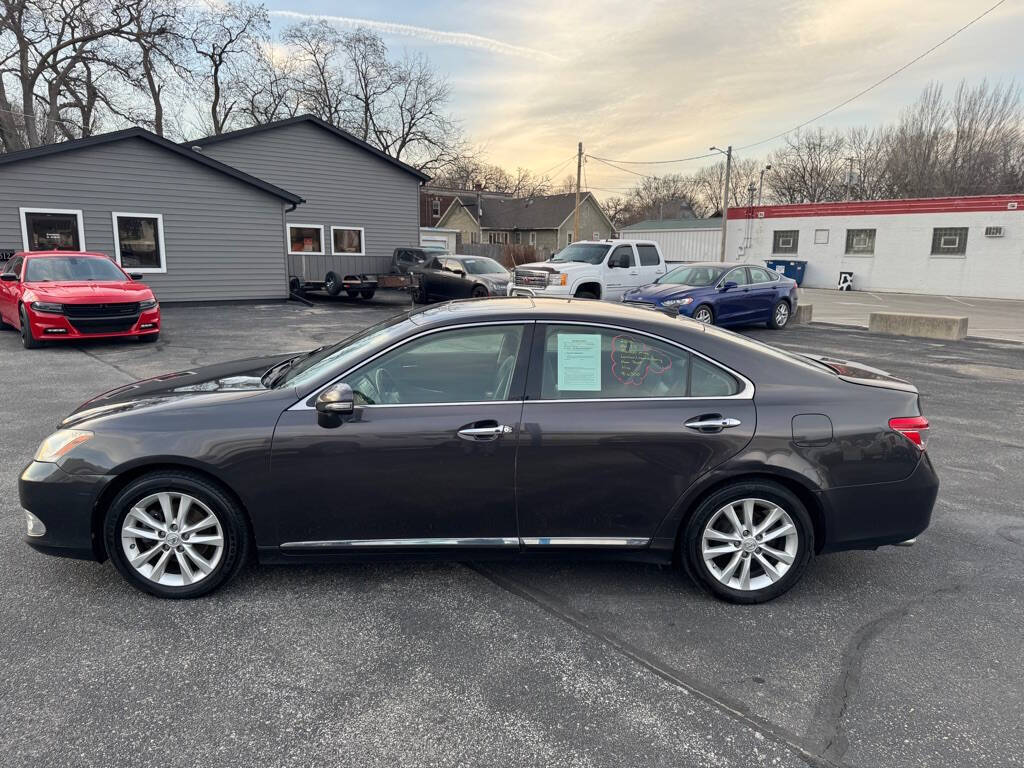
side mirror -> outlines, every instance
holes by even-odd
[[[144,279],[144,276],[140,273],[128,273],[129,278],[134,281],[140,281]]]
[[[18,274],[11,272],[13,273],[6,273],[0,274],[0,280],[7,282],[18,282]]]
[[[463,278],[467,277],[466,276],[466,272],[462,270],[452,270],[456,276]]]
[[[727,281],[722,285],[720,290],[725,291],[731,290],[737,288],[738,284],[734,281]]]
[[[349,384],[342,383],[334,385],[323,391],[316,397],[315,406],[318,417],[318,423],[321,427],[332,428],[340,426],[342,416],[351,415],[354,411],[354,394]]]

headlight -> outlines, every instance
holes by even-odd
[[[685,298],[672,299],[662,302],[662,306],[670,307],[683,306],[691,304],[694,300],[692,297],[683,297]]]
[[[40,301],[31,302],[32,309],[39,312],[48,313],[63,314],[63,305],[59,303]]]
[[[139,305],[140,310],[145,310],[153,308],[157,306],[157,300],[154,298],[142,300]]]
[[[40,537],[46,535],[46,527],[42,520],[29,511],[25,510],[27,530],[27,535],[31,537]]]
[[[77,446],[82,444],[92,438],[94,434],[90,431],[71,429],[62,429],[52,434],[42,442],[35,456],[35,461],[54,463],[64,456]]]
[[[548,285],[561,285],[563,286],[567,284],[567,274],[563,273],[554,273],[548,275]]]

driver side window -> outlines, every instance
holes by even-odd
[[[618,246],[609,259],[608,264],[608,268],[630,268],[634,266],[632,246]]]
[[[506,400],[509,396],[523,333],[523,325],[500,325],[442,331],[414,340],[388,352],[348,375],[342,380],[352,387],[357,405],[461,403]]]

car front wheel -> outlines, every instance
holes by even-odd
[[[232,578],[246,560],[248,553],[248,532],[243,512],[235,501],[219,486],[198,475],[183,471],[166,470],[150,473],[131,482],[117,495],[107,510],[104,527],[104,538],[108,555],[121,575],[136,589],[165,598],[193,598],[208,594]]]
[[[26,308],[22,305],[19,310],[21,329],[20,328],[22,342],[25,349],[37,349],[43,347],[43,343],[33,337],[30,324]]]
[[[715,492],[701,503],[689,520],[681,542],[682,554],[687,570],[697,583],[725,601],[750,604],[772,600],[790,589],[801,577],[814,550],[813,527],[805,507],[795,495],[783,486],[767,481],[745,481],[733,484]]]
[[[701,305],[693,312],[693,319],[699,322],[710,325],[714,323],[714,315],[712,309],[707,305]]]

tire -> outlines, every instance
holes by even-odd
[[[421,286],[412,292],[411,296],[414,304],[428,304],[428,296],[425,287]]]
[[[354,299],[360,297],[360,291],[355,289],[346,289],[345,294],[350,298]]]
[[[769,601],[788,591],[803,575],[815,547],[813,526],[806,508],[794,494],[784,487],[771,481],[750,480],[736,482],[713,493],[700,504],[687,521],[680,543],[680,555],[688,573],[697,584],[724,601],[742,604],[753,604]],[[754,527],[737,531],[738,541],[728,541],[718,534],[733,535],[734,526],[725,510],[735,504],[733,511],[742,528],[746,523],[744,501],[750,505]],[[773,512],[776,507],[783,515],[767,526],[768,537],[759,541],[754,534]],[[711,531],[708,547],[722,550],[720,555],[704,558],[705,533]],[[769,548],[785,558],[777,558],[762,548],[769,541],[773,546]],[[771,536],[776,531],[784,531],[789,524],[793,531],[782,536]],[[763,563],[770,565],[778,579],[773,577]],[[748,578],[744,587],[743,574]]]
[[[369,300],[373,298],[375,294],[375,289],[364,289],[359,291],[359,295],[365,300]]]
[[[574,295],[575,298],[586,299],[598,299],[599,297],[594,291],[587,289],[579,289]]]
[[[710,306],[706,304],[701,304],[693,312],[692,318],[698,321],[709,325],[713,325],[715,319],[714,312]]]
[[[129,483],[111,502],[104,517],[104,540],[108,556],[122,576],[135,588],[160,597],[175,599],[194,598],[208,594],[232,579],[248,559],[250,535],[245,515],[234,499],[219,486],[203,477],[187,471],[161,470],[144,475]],[[174,518],[169,523],[161,514],[160,493],[169,495],[172,514],[179,511],[176,501],[184,495],[192,498],[185,524],[194,526],[211,514],[216,520],[216,524],[194,527],[192,532],[181,533],[185,525],[172,529]],[[126,517],[137,507],[143,507],[151,521],[163,526],[162,532],[133,514],[128,529],[153,535],[133,537],[124,533]],[[139,564],[139,570],[130,563],[127,552],[136,551],[143,555],[152,550],[154,554]],[[194,544],[187,550],[186,535],[221,541],[219,551],[215,543]],[[181,536],[180,548],[164,549],[173,536]],[[198,554],[210,569],[206,575],[190,553]],[[195,578],[190,584],[180,561],[185,561]],[[166,562],[157,582],[152,577],[162,559]]]
[[[781,330],[787,326],[791,316],[790,305],[784,300],[779,300],[773,307],[767,325],[770,329]]]
[[[485,286],[481,285],[475,285],[472,290],[472,294],[471,294],[473,298],[484,298],[489,296],[490,294],[488,290]]]
[[[159,337],[159,332],[148,334],[138,336],[140,342],[145,343],[154,343],[158,341]]]
[[[332,296],[337,296],[342,289],[341,281],[333,271],[329,271],[325,276],[324,286],[327,293]]]
[[[42,348],[43,343],[35,339],[32,335],[31,329],[27,313],[23,305],[19,309],[21,329],[20,332],[23,345],[24,348],[29,350]]]

